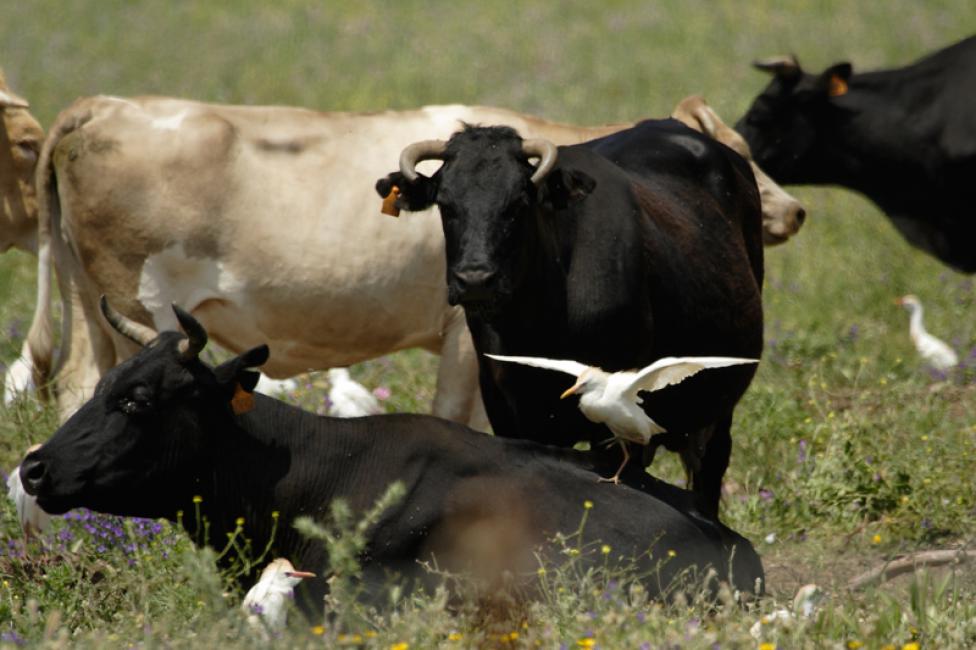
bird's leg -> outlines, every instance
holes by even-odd
[[[627,448],[627,443],[622,439],[617,439],[623,451],[623,460],[616,473],[611,477],[606,478],[602,477],[599,478],[598,482],[610,482],[616,484],[620,483],[619,477],[628,462],[630,458],[629,452]]]

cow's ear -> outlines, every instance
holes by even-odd
[[[852,72],[852,65],[848,62],[844,62],[833,65],[823,72],[819,80],[819,84],[829,97],[837,97],[846,94],[848,90],[848,82]]]
[[[259,379],[259,373],[248,369],[263,365],[269,357],[269,349],[267,345],[260,345],[245,352],[217,366],[214,371],[217,381],[220,385],[233,387],[239,384],[243,389],[249,392],[253,391]]]
[[[581,170],[559,167],[548,174],[540,190],[540,201],[558,210],[564,209],[572,203],[582,200],[594,190],[597,184],[596,180]]]
[[[431,178],[418,173],[417,178],[411,182],[400,172],[394,172],[378,180],[375,185],[376,192],[384,199],[382,212],[397,217],[400,210],[415,211],[425,211],[435,202],[437,185],[437,173]]]

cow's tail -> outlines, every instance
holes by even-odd
[[[54,349],[53,324],[51,305],[52,265],[53,248],[60,245],[55,238],[61,235],[61,209],[53,160],[53,153],[61,139],[91,119],[91,110],[85,110],[76,104],[61,112],[48,133],[40,153],[35,173],[38,204],[38,253],[37,298],[33,320],[26,340],[32,362],[34,382],[42,396],[48,397],[53,365]],[[69,319],[70,295],[62,295],[63,313],[62,318]],[[62,287],[70,286],[69,279],[63,278]],[[59,269],[59,273],[66,273],[68,269]]]

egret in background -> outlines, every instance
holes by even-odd
[[[630,459],[626,441],[648,445],[652,435],[666,432],[664,428],[651,419],[641,407],[642,399],[638,393],[642,391],[653,392],[678,383],[704,370],[746,364],[759,363],[757,359],[726,357],[665,357],[640,370],[609,373],[599,368],[573,361],[517,356],[506,356],[487,354],[492,359],[563,372],[577,377],[576,383],[562,394],[561,399],[577,393],[580,397],[579,407],[584,416],[592,422],[606,424],[623,450],[624,459],[614,476],[600,480],[619,484],[619,476]]]
[[[328,377],[330,384],[328,397],[331,404],[329,414],[338,417],[357,417],[380,414],[385,412],[378,400],[369,390],[351,378],[347,368],[333,368],[328,370]]]
[[[911,293],[896,300],[896,303],[905,308],[910,313],[910,324],[909,329],[911,338],[918,353],[927,364],[940,371],[944,372],[958,365],[959,361],[957,354],[948,344],[928,332],[923,325],[923,308],[919,298]]]

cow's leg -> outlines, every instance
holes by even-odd
[[[102,375],[116,363],[116,353],[112,339],[100,326],[98,310],[95,302],[87,300],[75,284],[71,283],[69,290],[68,313],[61,315],[65,322],[63,336],[67,339],[62,344],[62,356],[56,378],[58,411],[61,421],[65,421],[92,396],[95,387]]]
[[[485,430],[487,422],[483,406],[475,403],[481,401],[478,385],[478,364],[472,340],[466,324],[462,310],[453,308],[447,320],[440,348],[440,363],[438,371],[436,390],[431,413],[438,416]],[[482,420],[480,428],[473,420],[472,416],[480,413]]]
[[[722,480],[729,464],[731,452],[731,428],[732,416],[730,412],[714,424],[696,433],[691,438],[687,453],[696,458],[697,467],[683,454],[685,465],[692,478],[692,486],[699,514],[717,521],[721,494]]]

